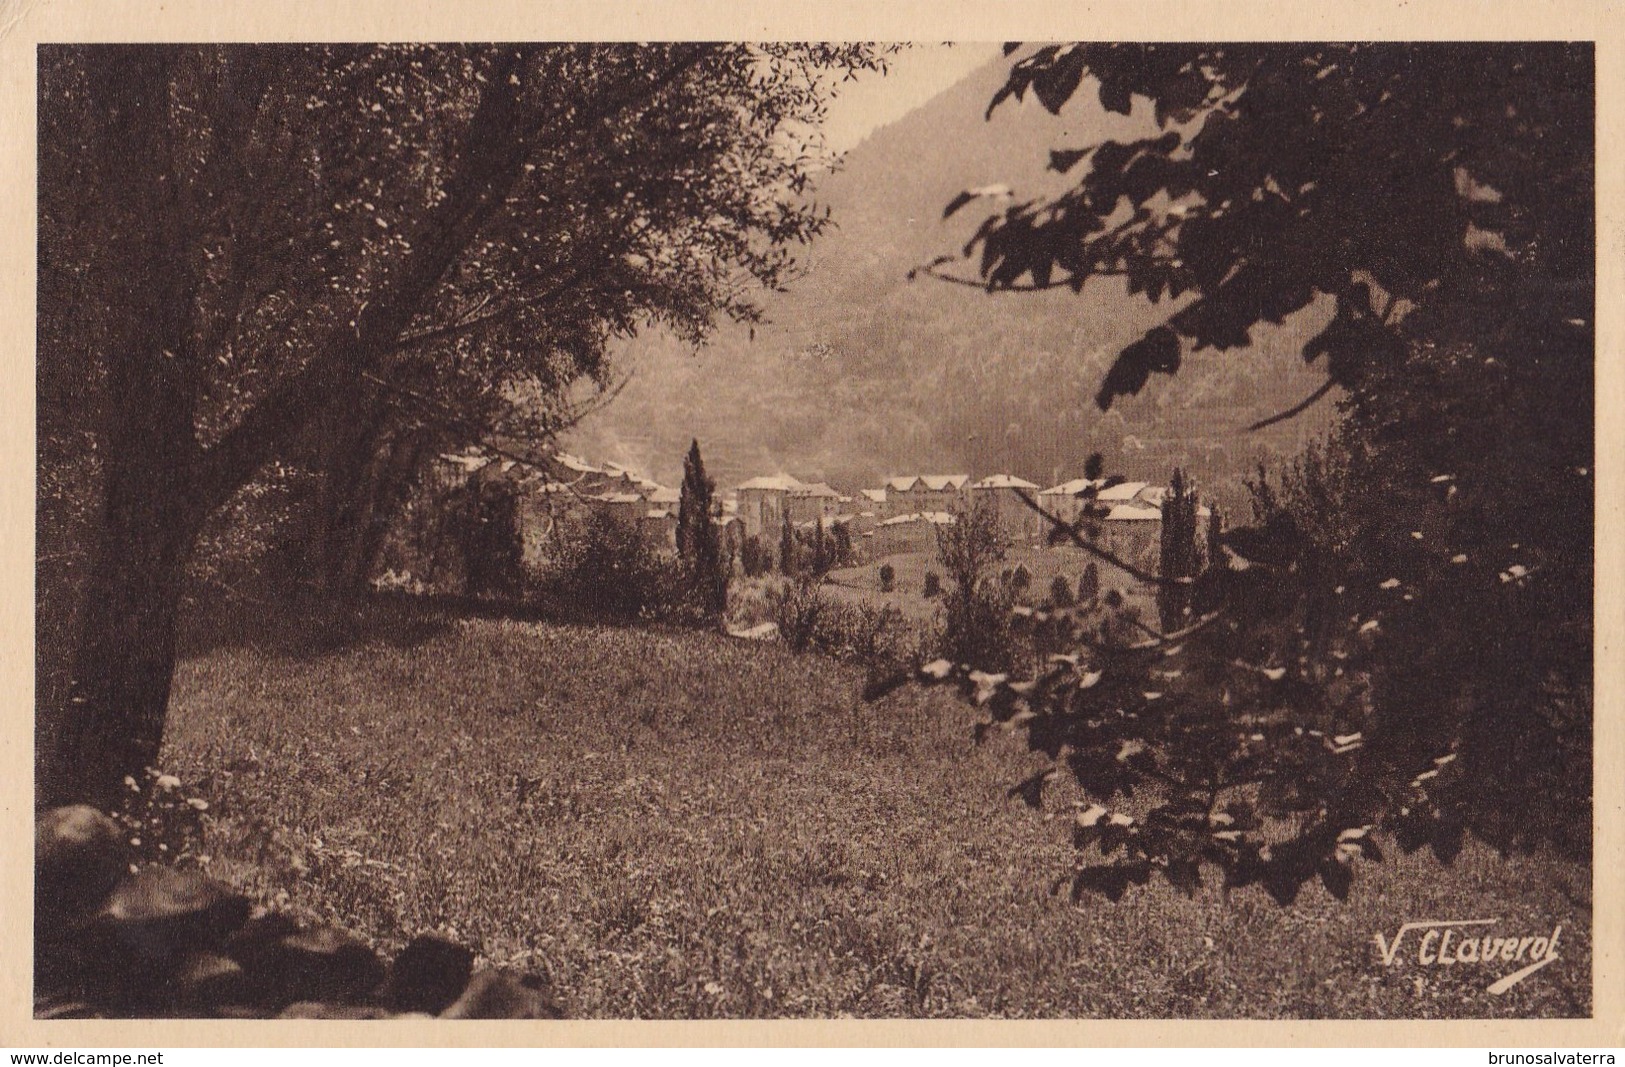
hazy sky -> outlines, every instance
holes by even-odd
[[[883,77],[869,74],[838,86],[838,95],[830,102],[824,131],[830,147],[837,151],[849,150],[875,129],[901,117],[999,54],[998,43],[960,43],[952,45],[926,44],[913,46],[891,60],[889,72]]]

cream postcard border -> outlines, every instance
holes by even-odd
[[[233,0],[0,0],[0,262],[11,264],[0,283],[0,554],[0,902],[0,1047],[429,1046],[841,1046],[1134,1045],[1615,1047],[1625,1045],[1625,745],[1620,652],[1625,628],[1625,544],[1621,467],[1613,462],[1625,445],[1625,377],[1619,364],[1625,328],[1625,172],[1625,3],[1581,0],[1340,0],[1336,3],[1160,0],[893,0],[751,3],[740,0],[508,0],[354,0],[348,3]],[[34,415],[35,47],[44,42],[482,40],[644,40],[648,39],[1005,40],[1590,40],[1596,42],[1598,153],[1597,537],[1593,1018],[1588,1020],[1388,1021],[875,1021],[565,1022],[35,1021],[31,1016]]]

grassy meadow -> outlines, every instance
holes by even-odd
[[[891,553],[854,567],[839,568],[830,572],[822,588],[833,599],[882,607],[894,604],[908,620],[927,623],[937,616],[940,602],[922,596],[926,572],[936,571],[945,588],[950,584],[935,550]],[[1022,546],[1011,547],[993,572],[1024,565],[1031,575],[1030,591],[1026,599],[1036,604],[1044,601],[1056,576],[1064,576],[1075,594],[1083,571],[1094,558],[1081,549],[1070,546]],[[1097,565],[1101,591],[1116,589],[1148,615],[1154,612],[1154,594],[1140,582],[1111,564],[1101,561]],[[884,564],[894,567],[894,588],[889,592],[882,589],[878,572]]]
[[[1210,885],[1188,899],[1159,884],[1133,891],[1119,904],[1052,891],[1073,861],[1064,823],[1007,798],[1006,789],[1038,765],[1013,734],[972,745],[973,711],[940,692],[908,687],[872,705],[860,702],[861,670],[767,644],[693,632],[530,623],[440,616],[318,648],[217,647],[188,657],[176,677],[165,769],[201,784],[212,805],[206,848],[213,874],[302,915],[336,921],[393,950],[421,931],[452,932],[491,961],[545,973],[567,1014],[580,1017],[1507,1017],[1587,1015],[1590,1009],[1590,871],[1539,857],[1504,858],[1473,844],[1447,869],[1423,854],[1362,865],[1346,905],[1313,884],[1285,909],[1255,888],[1230,895]],[[1373,937],[1410,919],[1497,918],[1506,933],[1545,934],[1561,922],[1563,958],[1499,998],[1484,991],[1504,970],[1380,965]]]

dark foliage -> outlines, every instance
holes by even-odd
[[[855,558],[855,553],[850,530],[846,523],[838,523],[833,526],[832,537],[834,560],[836,566],[851,564]]]
[[[739,556],[741,569],[746,577],[755,577],[771,572],[773,565],[773,556],[771,551],[758,536],[752,535],[746,537],[741,544]]]
[[[676,534],[678,556],[682,564],[688,599],[701,617],[714,621],[720,619],[727,603],[728,571],[724,561],[719,528],[713,520],[720,512],[720,503],[714,500],[715,484],[706,474],[698,443],[695,439],[684,461],[684,476],[680,494],[678,522]]]
[[[768,591],[769,608],[781,640],[794,651],[803,652],[812,648],[828,613],[832,607],[831,602],[822,592],[817,582],[807,577],[803,577],[783,582]]]
[[[794,577],[799,573],[798,542],[787,510],[782,521],[779,542],[779,565],[781,573],[789,577]]]
[[[1092,603],[1100,594],[1099,566],[1092,560],[1086,566],[1079,579],[1077,589],[1077,602],[1084,604]]]
[[[1244,349],[1252,334],[1328,296],[1336,311],[1302,353],[1327,369],[1327,385],[1282,418],[1342,386],[1339,436],[1276,483],[1257,483],[1255,525],[1229,530],[1211,520],[1205,570],[1186,559],[1142,580],[1188,587],[1154,631],[1107,599],[1106,616],[1062,608],[1016,612],[1020,628],[1061,630],[1070,649],[1018,680],[944,659],[925,666],[924,678],[952,682],[996,722],[1013,723],[1090,794],[1073,819],[1080,856],[1072,891],[1116,898],[1156,876],[1189,893],[1214,869],[1227,887],[1256,885],[1286,904],[1311,880],[1344,898],[1357,860],[1382,858],[1375,835],[1452,860],[1469,830],[1504,848],[1551,844],[1584,857],[1590,851],[1593,484],[1593,59],[1590,45],[1090,45],[1044,48],[1017,64],[995,101],[1032,92],[1052,112],[1088,84],[1106,109],[1126,114],[1149,105],[1162,134],[1052,154],[1057,171],[1087,165],[1077,186],[1051,202],[1018,203],[983,226],[970,246],[989,289],[1080,287],[1097,275],[1119,275],[1147,299],[1185,298],[1169,319],[1123,350],[1097,393],[1100,407],[1179,367],[1184,348]],[[1119,564],[1085,536],[1098,517],[1089,506],[1082,520],[1053,534]],[[1049,771],[1016,787],[1023,800],[1041,806]],[[1180,519],[1180,556],[1195,556],[1195,522]]]
[[[790,249],[826,228],[828,218],[805,193],[829,152],[812,137],[833,79],[881,64],[884,51],[865,46],[696,43],[659,44],[144,46],[52,46],[39,51],[39,389],[44,526],[70,535],[85,563],[53,597],[77,604],[70,649],[43,660],[63,674],[38,716],[43,800],[112,799],[123,776],[153,763],[162,743],[185,573],[203,528],[260,474],[294,464],[312,470],[321,487],[311,526],[326,581],[363,582],[388,516],[426,447],[516,437],[541,440],[577,415],[569,387],[585,378],[613,396],[607,349],[652,319],[697,342],[721,320],[759,318],[750,283],[777,289],[793,271]]]
[[[604,510],[594,509],[568,540],[548,589],[558,603],[593,616],[619,620],[661,618],[683,607],[681,575],[674,563],[661,557],[639,526]]]
[[[996,510],[985,503],[956,515],[953,523],[937,527],[938,556],[953,583],[944,600],[944,627],[941,652],[955,663],[992,671],[1009,671],[1019,654],[1012,631],[1010,609],[1014,601],[1013,573],[1008,581],[989,581],[988,571],[1005,557],[1005,542]]]
[[[518,493],[515,484],[505,480],[487,480],[475,478],[451,498],[448,518],[454,539],[463,556],[467,595],[479,597],[514,598],[520,595],[524,584],[523,549],[518,518]]]
[[[1191,603],[1192,582],[1199,572],[1201,559],[1197,545],[1197,497],[1188,484],[1184,472],[1176,467],[1172,475],[1168,494],[1163,502],[1160,535],[1160,563],[1158,573],[1163,580],[1156,589],[1161,628],[1170,633],[1187,622]]]

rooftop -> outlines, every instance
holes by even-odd
[[[971,488],[980,490],[985,489],[1012,488],[1034,490],[1039,489],[1037,485],[1018,477],[1007,474],[995,474],[982,479],[974,484]]]
[[[1097,479],[1077,478],[1059,484],[1043,490],[1038,495],[1043,496],[1065,496],[1074,497],[1079,495],[1090,488],[1097,488],[1104,484],[1104,479]]]
[[[1149,483],[1141,481],[1139,482],[1123,482],[1111,487],[1103,489],[1098,493],[1097,499],[1104,502],[1123,501],[1131,500],[1147,487]]]
[[[736,490],[743,491],[751,490],[788,491],[799,488],[803,485],[796,479],[786,474],[754,477],[738,486]]]

